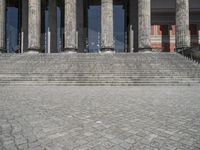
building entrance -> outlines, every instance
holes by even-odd
[[[21,4],[19,0],[12,1],[14,0],[7,0],[6,3],[6,49],[8,53],[16,53],[20,52],[20,20],[21,14],[20,16]]]
[[[102,45],[102,39],[101,37],[102,33],[102,29],[101,24],[102,26],[101,13],[102,15],[101,9],[102,11],[101,1],[97,0],[96,1],[90,0],[89,0],[85,3],[87,3],[87,7],[84,9],[87,9],[87,17],[85,17],[87,22],[87,33],[86,44],[86,48],[89,53],[97,53],[101,51]],[[113,17],[112,15],[113,21],[113,47],[116,53],[117,52],[127,52],[127,13],[126,15],[127,9],[126,4],[123,0],[113,1]]]
[[[44,0],[46,1],[42,1],[41,14],[42,21],[41,32],[41,48],[43,52],[47,53],[49,52],[54,53],[61,52],[63,51],[64,29],[64,22],[63,24],[64,16],[64,9],[63,0]]]

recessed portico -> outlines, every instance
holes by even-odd
[[[191,1],[187,0],[170,0],[166,3],[161,4],[159,0],[84,0],[80,1],[74,0],[43,0],[45,1],[37,0],[0,0],[0,46],[1,52],[18,53],[33,51],[45,53],[70,52],[78,52],[95,53],[108,51],[117,52],[135,52],[145,50],[155,50],[170,51],[173,49],[177,49],[192,46],[199,43],[199,34],[200,16],[198,12],[200,12],[200,4],[195,0]]]

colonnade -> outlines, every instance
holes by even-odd
[[[39,52],[41,48],[41,0],[25,0],[22,4],[23,12],[26,7],[28,7],[27,11],[29,11],[23,15],[27,15],[27,18],[23,16],[23,19],[28,19],[28,23],[22,20],[22,26],[28,26],[28,30],[23,32],[25,37],[24,40],[27,40],[27,46],[26,51],[34,51]],[[138,51],[151,50],[151,0],[138,0],[137,3],[138,31],[134,31],[130,32],[129,41],[129,48],[133,50],[134,40],[135,38],[138,39]],[[64,16],[64,51],[68,52],[71,51],[76,52],[78,49],[78,42],[77,15],[77,0],[64,0],[64,7],[65,11]],[[176,0],[176,47],[177,49],[186,47],[190,47],[189,22],[189,0]],[[113,36],[113,0],[101,0],[101,51],[114,51]],[[0,50],[1,52],[5,51],[5,20],[6,0],[0,0]],[[50,33],[54,36],[56,36],[56,0],[51,0],[49,5],[51,10],[50,13]],[[50,39],[51,49],[56,49],[56,40]],[[138,32],[137,37],[132,36],[133,32]],[[133,2],[133,0],[129,0],[132,2]]]

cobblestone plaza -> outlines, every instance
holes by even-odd
[[[0,87],[0,149],[5,150],[25,149],[38,150],[92,150],[200,150],[200,115],[199,86],[187,87],[133,87],[41,87],[21,87],[7,86],[5,87]],[[8,93],[12,91],[12,95]]]
[[[72,0],[0,0],[0,150],[200,150],[200,45],[200,0]]]

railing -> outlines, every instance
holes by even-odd
[[[200,45],[198,46],[186,48],[181,48],[177,50],[177,52],[186,57],[196,62],[196,63],[200,63]]]

